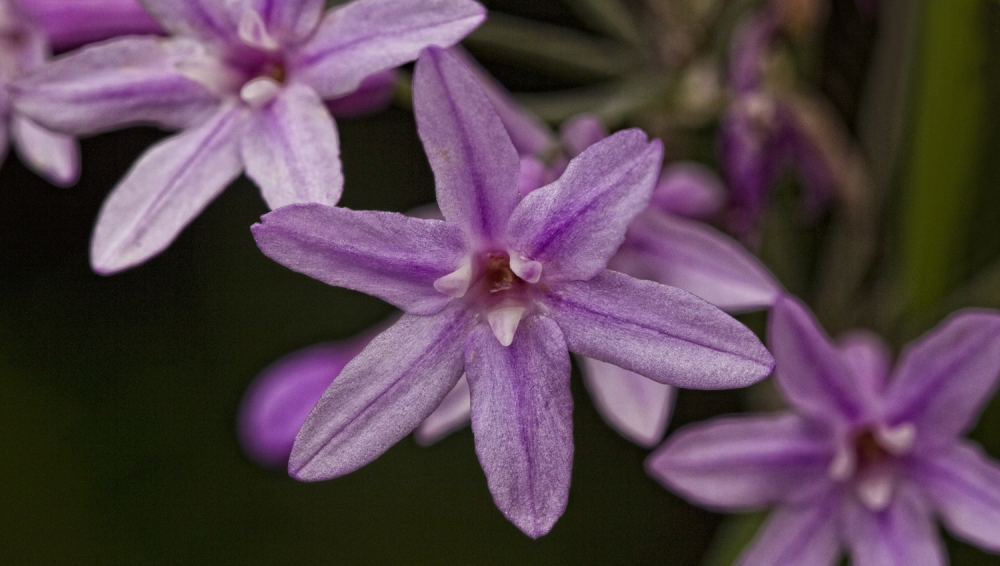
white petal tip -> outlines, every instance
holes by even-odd
[[[507,347],[511,345],[520,322],[526,309],[523,307],[505,307],[490,312],[487,316],[488,321],[495,336],[502,346]]]
[[[839,450],[833,460],[832,460],[828,469],[828,476],[835,481],[841,482],[846,481],[853,476],[857,468],[856,456],[850,446],[844,449]]]
[[[856,487],[856,493],[861,502],[869,509],[874,512],[878,512],[887,508],[891,501],[894,489],[894,481],[890,474],[882,473],[877,473],[860,479]]]
[[[282,86],[274,80],[268,77],[259,77],[246,83],[242,88],[240,92],[241,99],[253,108],[259,108],[269,103],[280,94]]]
[[[277,50],[281,47],[278,41],[273,38],[268,31],[261,17],[255,10],[248,8],[243,13],[238,26],[238,34],[241,41],[247,45],[269,51]]]
[[[471,282],[472,272],[470,260],[465,260],[455,271],[436,280],[433,285],[436,290],[441,293],[456,298],[460,298],[464,296],[468,289]]]
[[[916,428],[914,424],[908,422],[889,428],[885,428],[881,427],[876,430],[877,439],[880,445],[887,451],[894,455],[898,456],[906,454],[913,448],[916,438]]]
[[[543,265],[539,262],[529,260],[511,252],[510,257],[510,266],[512,271],[521,279],[529,283],[537,283],[542,275]]]

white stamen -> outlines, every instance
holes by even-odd
[[[880,427],[875,430],[876,441],[888,452],[896,456],[900,456],[909,452],[914,446],[916,435],[916,426],[912,423],[906,422],[891,428]]]
[[[510,253],[510,269],[520,278],[529,283],[537,283],[540,279],[543,267],[540,262],[528,260],[515,253]]]
[[[241,40],[247,45],[269,51],[273,51],[280,48],[278,41],[271,36],[259,14],[255,10],[247,8],[243,13],[238,26],[238,34]]]
[[[246,83],[242,88],[240,92],[241,99],[253,108],[260,108],[269,103],[280,94],[282,86],[274,80],[268,77],[258,77]]]
[[[524,307],[517,307],[507,307],[494,310],[487,315],[487,318],[495,337],[505,347],[511,346],[514,336],[522,317],[526,310]]]
[[[891,473],[876,471],[859,479],[856,485],[856,492],[862,503],[872,511],[880,511],[886,508],[891,501],[894,489],[894,479]]]
[[[435,289],[443,294],[456,298],[460,298],[464,296],[468,289],[471,283],[472,273],[472,263],[467,257],[455,271],[436,280],[433,285]]]
[[[831,462],[828,468],[828,476],[835,481],[841,482],[850,479],[854,474],[857,468],[857,463],[855,454],[851,446],[841,446],[838,450],[834,458]]]

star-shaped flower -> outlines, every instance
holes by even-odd
[[[744,386],[767,376],[773,359],[750,331],[708,303],[679,290],[604,269],[623,239],[628,222],[646,206],[657,177],[663,148],[636,129],[617,133],[576,157],[557,181],[520,199],[518,153],[474,77],[446,51],[431,47],[418,61],[414,79],[414,103],[419,132],[435,175],[438,203],[446,221],[415,219],[392,213],[347,210],[315,204],[289,206],[267,214],[253,230],[261,251],[284,265],[332,284],[371,293],[401,308],[406,314],[347,365],[320,400],[299,433],[289,463],[290,474],[307,481],[335,478],[367,464],[417,427],[441,402],[465,371],[470,386],[472,426],[479,457],[498,508],[532,538],[547,534],[567,504],[573,450],[569,350],[622,366],[662,382],[707,389]]]
[[[830,342],[802,304],[785,297],[772,309],[769,342],[776,358],[776,383],[793,410],[768,416],[722,418],[681,429],[647,460],[648,472],[692,502],[720,510],[740,510],[768,505],[778,506],[738,564],[769,566],[777,564],[832,565],[845,544],[857,566],[932,566],[946,563],[933,518],[938,515],[953,535],[1000,553],[1000,466],[973,443],[959,438],[971,428],[1000,379],[1000,314],[989,311],[962,311],[904,350],[891,373],[889,351],[877,337],[867,333],[851,333],[838,344]]]
[[[125,38],[92,46],[60,58],[20,82],[17,109],[50,128],[79,136],[135,123],[149,123],[184,131],[154,146],[141,157],[104,203],[91,242],[91,263],[96,272],[111,273],[140,264],[167,247],[179,232],[242,171],[258,185],[270,208],[301,202],[337,203],[343,186],[336,127],[323,101],[355,91],[366,77],[412,60],[428,45],[452,46],[484,20],[486,11],[473,0],[356,0],[323,13],[324,0],[143,0],[142,4],[172,36],[167,39],[150,36]]]

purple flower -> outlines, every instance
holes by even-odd
[[[135,266],[163,250],[190,221],[242,171],[258,185],[270,208],[301,202],[337,203],[343,186],[336,126],[323,102],[356,91],[366,77],[414,59],[426,45],[453,45],[484,20],[485,10],[473,0],[358,0],[335,8],[323,15],[324,0],[146,0],[143,5],[173,35],[169,38],[129,37],[91,46],[53,61],[20,83],[17,108],[48,127],[79,136],[135,123],[149,123],[185,131],[152,147],[137,162],[104,203],[91,242],[91,264],[98,273],[111,273]]]
[[[445,51],[431,47],[418,61],[414,78],[414,103],[418,129],[437,181],[437,200],[446,221],[415,219],[392,213],[347,210],[316,204],[291,205],[264,216],[253,232],[262,251],[283,265],[331,284],[371,293],[401,308],[406,314],[347,365],[321,399],[298,434],[289,463],[290,474],[306,482],[337,477],[367,464],[417,427],[440,404],[465,371],[470,388],[472,426],[479,458],[498,508],[532,538],[547,533],[565,508],[573,462],[569,349],[637,372],[659,381],[706,389],[745,386],[769,374],[772,358],[749,330],[707,303],[679,290],[605,270],[631,219],[646,206],[659,169],[662,147],[637,130],[623,131],[581,153],[555,183],[519,198],[519,157],[494,110],[471,74]]]
[[[163,29],[145,10],[137,0],[21,0],[23,9],[45,33],[54,49],[61,50],[122,35],[163,33]]]
[[[2,163],[12,142],[21,159],[34,170],[54,184],[65,186],[75,183],[79,175],[79,150],[76,142],[72,137],[49,131],[15,108],[17,97],[11,84],[24,74],[40,67],[49,56],[48,41],[44,34],[20,8],[20,4],[14,0],[0,0],[0,163]]]
[[[769,341],[775,355],[777,385],[793,410],[768,416],[722,418],[682,429],[647,460],[648,471],[667,486],[699,505],[730,511],[776,504],[776,510],[738,563],[744,565],[802,564],[833,565],[842,544],[849,549],[854,565],[943,565],[946,561],[932,517],[938,516],[954,535],[995,552],[1000,551],[1000,466],[973,443],[960,438],[972,427],[1000,378],[1000,313],[969,310],[958,313],[903,351],[891,374],[888,348],[870,333],[853,333],[834,345],[799,302],[785,297],[772,309]]]

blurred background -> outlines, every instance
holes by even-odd
[[[54,189],[10,156],[0,172],[0,561],[7,564],[243,564],[418,563],[505,564],[655,563],[677,565],[727,564],[757,518],[729,519],[691,506],[654,483],[642,470],[647,451],[628,442],[602,422],[573,369],[575,463],[569,506],[550,534],[534,542],[508,523],[493,504],[467,428],[426,449],[407,438],[371,464],[343,478],[314,484],[297,483],[281,471],[262,471],[242,454],[234,431],[241,394],[261,368],[297,348],[350,337],[392,314],[392,307],[368,296],[332,287],[282,268],[259,253],[248,229],[267,209],[254,185],[241,178],[193,222],[166,252],[138,268],[107,278],[90,272],[88,242],[100,203],[139,154],[165,134],[151,128],[134,128],[83,140],[83,177],[73,189]],[[934,325],[949,311],[964,306],[1000,307],[1000,167],[1000,4],[992,0],[882,0],[871,13],[853,0],[822,0],[827,12],[811,42],[799,52],[800,81],[829,104],[869,166],[880,205],[864,234],[847,231],[846,248],[872,248],[858,286],[864,290],[838,302],[823,292],[821,256],[828,257],[843,223],[836,209],[806,223],[794,211],[799,187],[792,176],[780,182],[761,231],[760,254],[788,288],[811,303],[832,333],[858,324],[874,328],[899,346]],[[670,156],[694,159],[717,169],[717,119],[696,119],[691,108],[672,105],[653,115],[621,110],[613,96],[639,92],[631,67],[584,60],[573,41],[553,46],[545,27],[517,27],[528,21],[582,34],[604,54],[616,53],[576,2],[557,0],[483,1],[490,10],[515,17],[477,31],[466,45],[503,84],[552,121],[580,108],[600,110],[611,128],[639,123],[665,140]],[[433,180],[404,99],[381,114],[339,121],[346,184],[342,207],[402,211],[433,201]],[[670,429],[720,414],[756,408],[769,396],[766,386],[752,391],[680,392]],[[995,401],[972,436],[1000,458],[1000,402]],[[949,539],[953,564],[1000,564],[1000,559]],[[752,314],[741,319],[762,333],[766,316]],[[648,0],[652,4],[703,4],[712,0]],[[733,14],[746,14],[756,2],[736,0]]]

